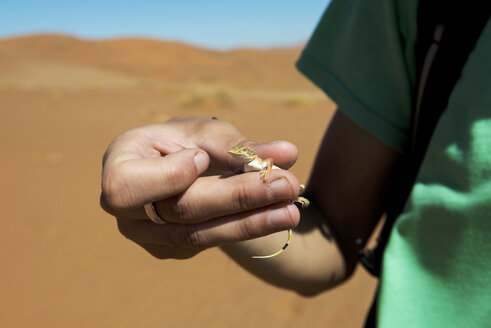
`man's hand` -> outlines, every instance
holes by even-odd
[[[299,194],[299,184],[295,176],[285,170],[274,170],[266,184],[261,180],[258,172],[236,175],[210,175],[210,172],[231,172],[242,164],[226,152],[234,146],[243,145],[251,148],[262,157],[273,157],[276,165],[287,169],[296,161],[297,151],[296,146],[284,141],[258,145],[242,136],[235,127],[226,122],[193,117],[178,117],[165,123],[145,126],[127,131],[116,138],[107,149],[103,159],[101,206],[117,218],[120,232],[158,258],[188,258],[209,247],[255,238],[295,227],[299,220],[299,211],[289,201]],[[143,208],[144,205],[153,201],[157,212],[168,224],[159,225],[149,220]]]

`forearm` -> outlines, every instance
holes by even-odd
[[[276,286],[293,290],[303,295],[312,295],[333,287],[344,281],[347,273],[343,256],[334,239],[330,237],[328,229],[325,225],[325,221],[315,204],[311,204],[309,208],[301,210],[301,222],[294,230],[293,240],[288,248],[278,256],[268,259],[256,259],[250,258],[255,255],[267,254],[276,250],[284,244],[287,237],[287,231],[260,238],[221,247],[234,261],[256,276]]]
[[[240,264],[259,277],[275,285],[295,290],[303,294],[316,293],[338,284],[350,276],[356,266],[358,249],[357,240],[366,242],[384,211],[394,178],[398,173],[398,163],[401,158],[397,152],[365,132],[342,113],[338,111],[331,122],[318,153],[305,194],[312,204],[308,209],[302,210],[300,224],[296,231],[292,245],[282,254],[272,259],[260,260],[249,259],[251,255],[261,254],[281,245],[284,235],[237,245],[228,246],[223,249]]]

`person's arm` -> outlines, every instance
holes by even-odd
[[[285,233],[237,244],[223,246],[222,249],[244,267],[259,277],[275,285],[294,290],[301,294],[312,295],[339,284],[350,276],[357,263],[357,241],[358,237],[365,243],[382,215],[394,176],[396,175],[401,154],[369,134],[338,110],[332,120],[319,150],[309,181],[305,195],[311,202],[311,207],[301,212],[302,216],[300,225],[295,229],[294,240],[287,250],[275,258],[261,261],[250,259],[250,255],[255,255],[266,247],[265,238],[270,244],[279,245],[285,237]]]
[[[257,145],[246,139],[229,123],[192,117],[177,118],[165,123],[138,128],[124,133],[114,140],[105,154],[103,164],[101,204],[105,210],[116,217],[120,232],[158,258],[188,258],[209,247],[220,246],[233,258],[251,272],[275,285],[294,290],[302,294],[314,294],[340,283],[350,275],[356,263],[356,239],[361,237],[365,241],[380,218],[399,157],[398,153],[366,133],[338,110],[331,123],[319,151],[306,193],[312,205],[302,213],[303,217],[290,247],[279,256],[269,259],[251,259],[252,255],[266,254],[284,244],[287,229],[295,227],[299,221],[299,210],[289,202],[299,194],[299,182],[289,171],[273,170],[266,184],[261,180],[258,171],[231,176],[203,176],[204,171],[210,166],[231,170],[241,165],[226,152],[234,145],[246,145],[253,149],[262,157],[272,157],[280,167],[288,167],[295,162],[297,151],[293,145],[285,142]],[[171,224],[158,225],[150,221],[142,207],[150,201],[155,201],[157,212]],[[281,233],[255,239],[275,232]],[[272,182],[284,182],[279,185]]]

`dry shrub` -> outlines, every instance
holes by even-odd
[[[235,101],[231,94],[227,90],[219,88],[196,88],[183,98],[181,102],[181,106],[185,108],[206,107],[217,107],[226,108],[235,106]]]
[[[289,107],[297,107],[302,106],[309,105],[312,103],[312,99],[309,95],[303,94],[295,94],[289,96],[284,100],[284,104]]]

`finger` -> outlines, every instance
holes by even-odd
[[[222,148],[215,147],[211,149],[206,148],[206,145],[202,148],[209,153],[212,158],[215,158],[216,166],[231,170],[235,169],[243,165],[243,162],[235,158],[227,152],[235,146],[246,146],[254,152],[260,157],[264,159],[269,158],[273,158],[274,164],[282,168],[288,169],[294,164],[298,156],[298,151],[295,145],[287,141],[274,141],[269,143],[259,144],[251,140],[244,138],[237,142],[236,139],[230,140],[226,144],[222,144]]]
[[[259,172],[252,172],[226,177],[212,176],[199,178],[183,193],[159,201],[154,203],[156,211],[161,218],[170,223],[183,223],[188,224],[201,222],[215,218],[259,208],[275,203],[291,200],[297,197],[300,191],[298,181],[294,175],[289,172],[281,170],[274,170],[266,183],[260,178]],[[138,208],[117,213],[118,217],[130,219],[149,220],[143,208]]]
[[[209,163],[209,157],[204,151],[197,149],[185,149],[165,156],[151,157],[124,161],[104,169],[102,181],[102,192],[101,203],[104,203],[106,207],[119,211],[140,207],[147,203],[172,196],[182,192],[191,185],[200,174],[205,171]]]
[[[141,245],[152,245],[175,246],[190,249],[201,250],[206,248],[261,237],[273,233],[293,228],[298,224],[300,217],[299,211],[296,206],[290,203],[274,204],[269,207],[229,216],[193,225],[179,224],[156,225],[148,221],[122,220],[118,219],[118,227],[123,235]]]
[[[273,170],[267,182],[261,180],[259,172],[253,172],[225,177],[212,176],[199,178],[183,193],[160,201],[154,204],[160,216],[168,222],[181,223],[195,223],[236,213],[247,211],[276,203],[295,199],[300,191],[298,181],[294,175],[289,172],[281,170]]]
[[[274,158],[274,164],[282,168],[287,169],[294,165],[297,159],[298,155],[298,151],[297,147],[293,144],[287,141],[281,140],[263,144],[256,144],[252,146],[254,151],[262,158]]]
[[[295,162],[298,152],[294,145],[285,141],[279,141],[266,144],[258,144],[246,138],[231,124],[225,121],[208,119],[190,116],[179,116],[165,123],[149,125],[127,131],[112,142],[104,157],[104,163],[119,163],[131,159],[156,156],[172,153],[187,148],[200,148],[207,152],[211,160],[211,166],[226,170],[233,170],[243,164],[238,160],[232,157],[228,152],[232,147],[242,145],[250,148],[264,158],[273,158],[276,165],[287,169]]]
[[[285,168],[289,168],[296,160],[298,153],[297,148],[291,143],[284,141],[278,141],[265,144],[258,144],[244,137],[235,126],[225,121],[200,118],[187,116],[185,117],[178,117],[168,122],[172,127],[177,127],[181,124],[186,125],[185,131],[192,131],[192,134],[184,134],[194,143],[195,147],[205,150],[209,155],[211,159],[211,165],[226,170],[233,170],[243,164],[241,161],[234,158],[227,152],[235,146],[247,146],[257,153],[260,157],[267,158],[273,158],[276,165]],[[180,128],[175,131],[182,131]],[[162,148],[161,151],[166,151]]]

